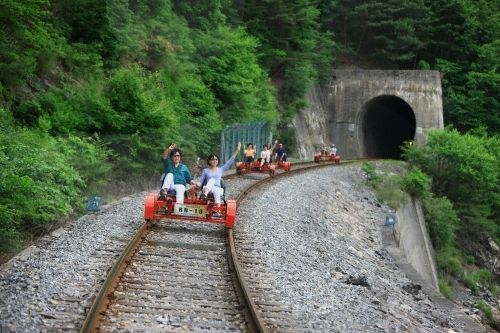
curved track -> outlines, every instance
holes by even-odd
[[[163,220],[153,224],[144,223],[113,268],[88,314],[81,332],[157,332],[173,331],[221,332],[234,331],[243,332],[292,331],[299,326],[289,310],[279,302],[279,298],[273,294],[273,283],[266,275],[266,269],[259,264],[260,260],[252,251],[252,246],[239,238],[237,252],[232,230],[225,230],[223,226],[196,222]],[[247,186],[238,193],[226,194],[238,198],[238,202],[252,190],[272,180],[277,181],[283,176],[312,168],[322,167],[330,164],[303,163],[292,167],[291,172],[280,172],[273,178],[260,174],[243,177],[228,176],[228,189],[233,182]]]

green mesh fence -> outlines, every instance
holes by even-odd
[[[238,142],[241,142],[242,148],[239,155],[236,159],[238,161],[243,161],[243,152],[248,143],[252,143],[256,150],[256,155],[258,156],[264,144],[271,144],[273,138],[271,130],[271,125],[267,122],[253,122],[251,123],[245,123],[226,126],[221,133],[221,162],[224,163],[229,159],[236,148]]]

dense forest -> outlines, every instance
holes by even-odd
[[[447,130],[432,136],[428,146],[411,148],[405,153],[414,170],[406,186],[417,195],[429,191],[427,211],[435,223],[430,225],[443,273],[466,279],[463,266],[474,261],[466,248],[460,248],[463,239],[500,241],[499,187],[500,77],[500,0],[93,0],[2,0],[0,6],[0,245],[3,251],[15,249],[33,235],[42,234],[53,223],[68,215],[82,212],[86,196],[97,193],[112,197],[114,188],[132,186],[161,173],[159,155],[168,143],[175,142],[183,148],[186,162],[216,149],[220,131],[225,125],[258,120],[268,120],[289,147],[293,147],[294,134],[289,125],[296,112],[305,106],[305,92],[313,85],[328,79],[333,69],[353,66],[366,69],[433,69],[442,72],[444,115]],[[487,270],[481,274],[481,281],[492,281],[495,275]]]

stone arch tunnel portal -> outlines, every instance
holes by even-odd
[[[394,96],[385,95],[376,97],[365,104],[362,117],[362,143],[364,147],[365,156],[371,158],[378,158],[401,159],[401,145],[406,141],[411,141],[415,138],[416,120],[414,112],[410,106],[401,98]]]

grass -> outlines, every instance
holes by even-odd
[[[448,278],[444,277],[443,278],[439,278],[439,289],[441,294],[448,299],[453,299],[454,295],[454,290],[452,285]]]

